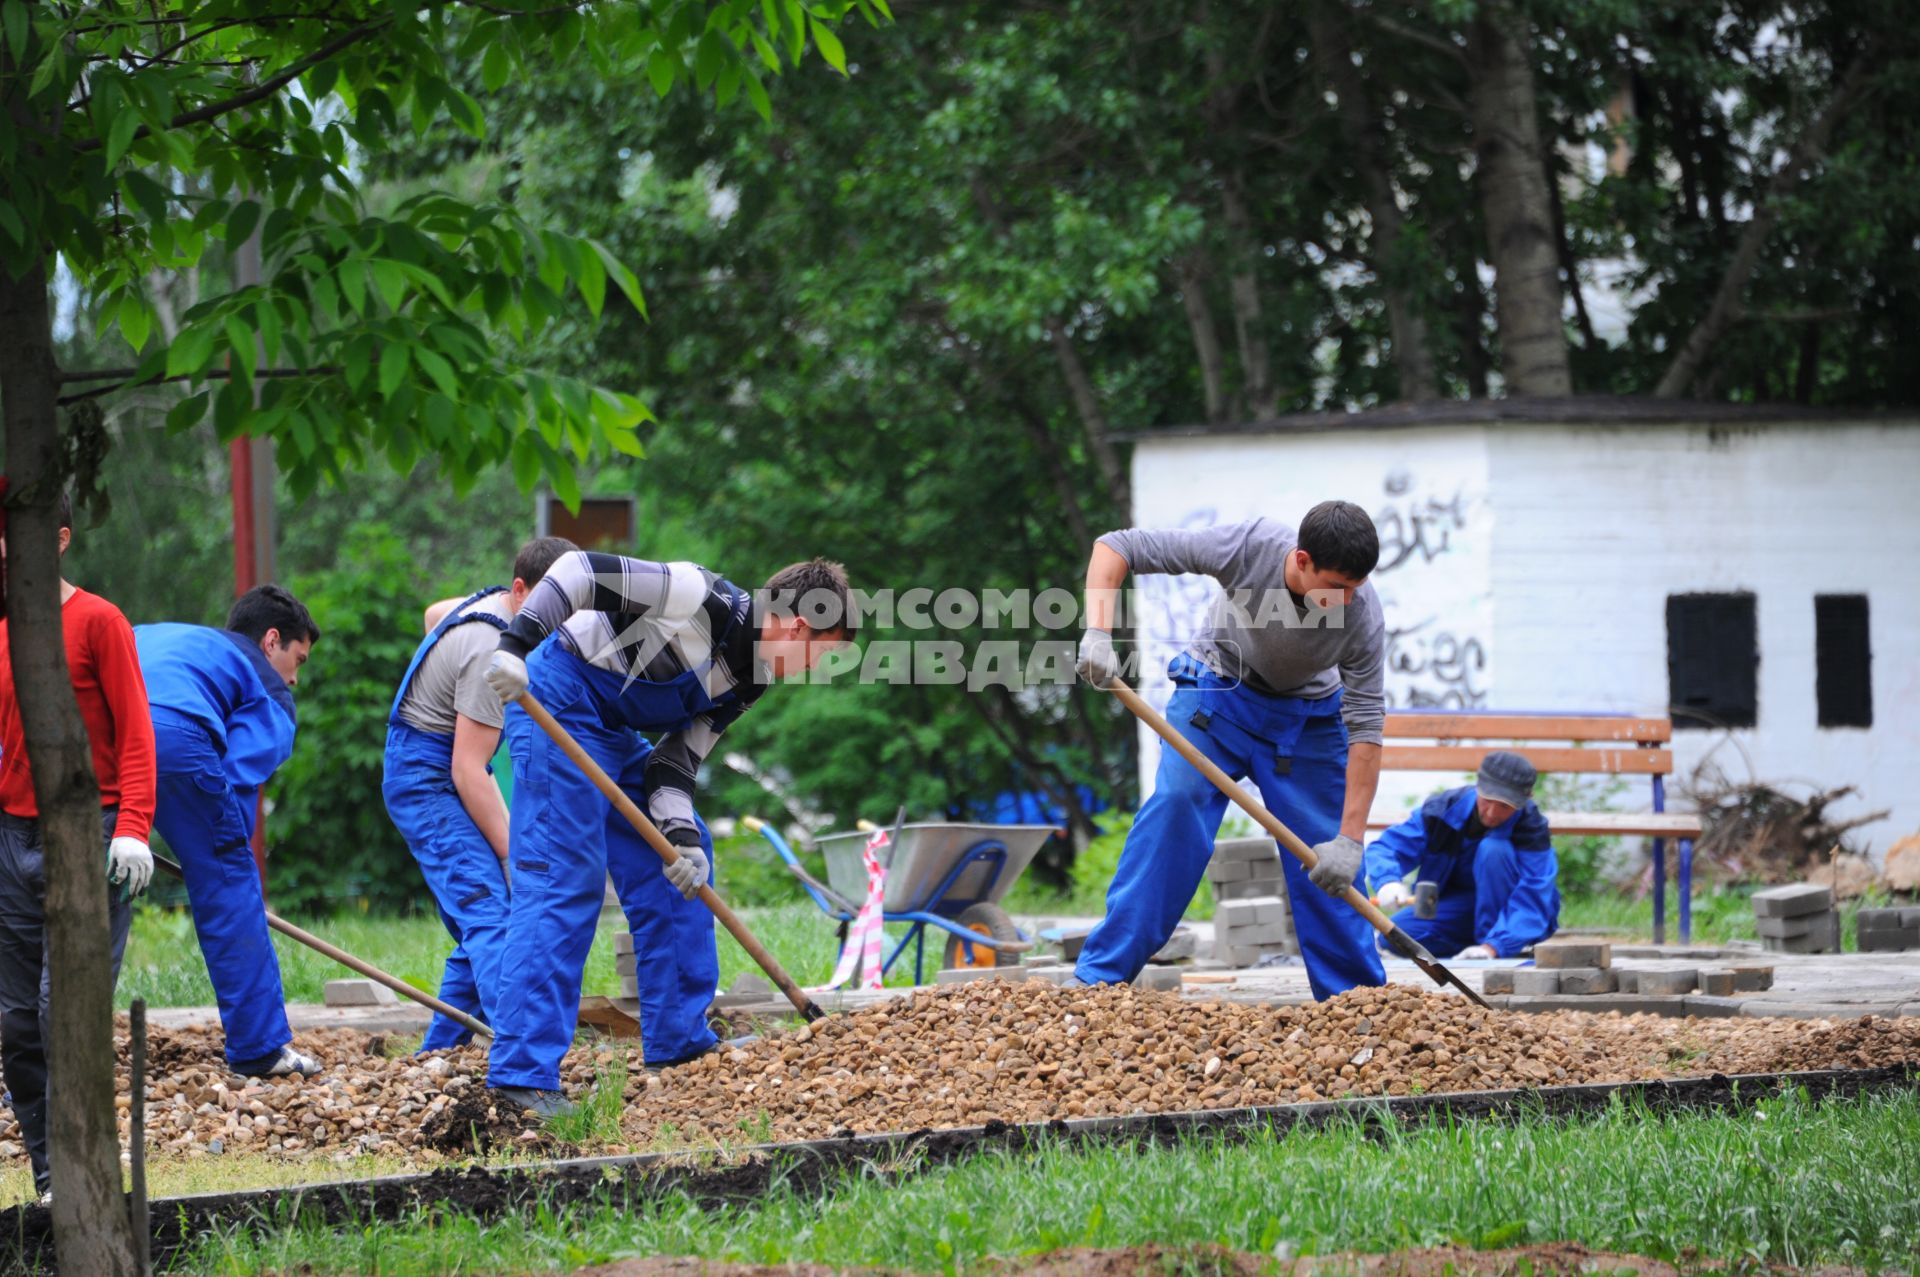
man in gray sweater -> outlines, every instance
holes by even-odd
[[[1321,1000],[1355,986],[1382,984],[1384,975],[1368,923],[1338,898],[1359,874],[1367,815],[1377,787],[1384,713],[1385,630],[1379,598],[1366,580],[1378,561],[1379,542],[1370,516],[1352,503],[1328,500],[1309,510],[1298,530],[1267,518],[1194,530],[1123,529],[1098,538],[1087,573],[1087,629],[1080,646],[1078,670],[1099,688],[1120,672],[1110,637],[1118,591],[1129,572],[1212,575],[1225,588],[1206,629],[1168,666],[1175,685],[1166,718],[1230,776],[1251,778],[1267,806],[1315,850],[1319,863],[1311,875],[1289,855],[1281,854],[1297,936],[1315,997]],[[1108,913],[1082,946],[1075,973],[1086,984],[1129,982],[1173,933],[1202,876],[1229,799],[1175,751],[1163,750],[1153,790],[1129,832],[1108,897]]]

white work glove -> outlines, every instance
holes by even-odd
[[[1361,844],[1352,838],[1341,835],[1313,847],[1318,863],[1310,873],[1310,881],[1331,896],[1341,897],[1354,882],[1362,866],[1363,852]]]
[[[687,899],[692,899],[707,882],[710,864],[699,843],[697,832],[691,829],[683,829],[667,835],[674,845],[679,858],[664,870],[667,881]],[[683,838],[691,838],[691,843],[683,842]]]
[[[1392,912],[1409,904],[1413,899],[1413,892],[1401,880],[1392,880],[1381,887],[1377,893],[1377,904],[1382,911]]]
[[[529,688],[529,677],[525,663],[520,657],[506,651],[496,650],[492,656],[484,674],[485,680],[505,704],[513,702]]]
[[[150,883],[154,870],[154,861],[147,843],[135,837],[113,837],[110,842],[108,856],[109,883],[124,886],[128,896],[136,896],[142,893]]]
[[[1455,959],[1493,959],[1499,956],[1491,946],[1480,944],[1475,944],[1465,948],[1455,955]]]
[[[1105,689],[1118,675],[1119,671],[1110,633],[1102,629],[1089,628],[1083,635],[1079,645],[1076,666],[1077,672],[1096,688]]]

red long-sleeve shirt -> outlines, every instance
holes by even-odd
[[[90,743],[92,760],[104,807],[119,807],[114,836],[148,839],[155,805],[155,741],[145,684],[139,667],[133,633],[122,612],[104,599],[77,588],[63,606],[62,617],[69,672]],[[0,619],[0,808],[18,818],[36,818],[38,813],[14,683],[8,622]]]

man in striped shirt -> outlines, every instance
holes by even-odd
[[[513,893],[488,1083],[503,1096],[545,1115],[564,1110],[558,1066],[573,1037],[583,969],[609,872],[633,933],[639,979],[644,1057],[649,1068],[681,1064],[716,1045],[704,1017],[719,977],[713,917],[692,898],[710,877],[712,842],[692,803],[697,770],[721,735],[775,680],[809,669],[829,650],[851,639],[854,624],[843,567],[821,559],[789,566],[770,580],[759,598],[692,562],[660,563],[601,553],[575,552],[555,561],[499,641],[486,678],[505,702],[529,690],[596,762],[640,803],[681,856],[670,870],[517,705],[508,711],[506,733],[515,773],[508,849]]]

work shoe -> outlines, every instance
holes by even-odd
[[[235,1066],[235,1071],[245,1076],[260,1077],[291,1076],[310,1077],[322,1072],[324,1067],[320,1061],[287,1045],[281,1048],[277,1055]]]
[[[562,1092],[528,1087],[499,1087],[492,1090],[496,1100],[506,1101],[536,1115],[544,1120],[572,1114],[577,1111],[577,1106],[567,1100]]]

